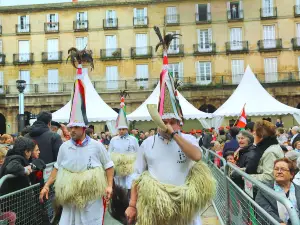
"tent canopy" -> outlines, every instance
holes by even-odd
[[[87,117],[89,122],[96,122],[111,121],[116,120],[116,119],[118,115],[114,110],[105,103],[94,88],[90,80],[89,76],[85,73],[83,81],[85,85],[86,93],[86,103]],[[60,109],[53,113],[52,114],[52,120],[58,122],[62,123],[63,122],[69,122],[70,113],[71,107],[71,99],[67,104]]]
[[[254,116],[277,115],[285,115],[289,114],[296,115],[300,115],[300,110],[296,108],[291,107],[282,103],[278,101],[269,94],[263,87],[259,82],[252,71],[249,64],[240,83],[234,92],[226,102],[212,114],[214,117],[225,116],[239,116],[244,105],[247,116]]]
[[[159,100],[160,88],[160,84],[159,83],[151,94],[146,100],[146,101],[141,104],[136,110],[127,116],[128,121],[152,121],[152,119],[149,113],[147,108],[147,104],[158,104]],[[183,113],[184,119],[193,119],[208,118],[212,118],[211,114],[202,112],[196,108],[191,104],[178,92],[179,99]]]

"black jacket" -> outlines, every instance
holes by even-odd
[[[278,211],[277,203],[276,199],[267,193],[266,192],[258,191],[255,201],[269,214],[276,220],[280,223],[282,223],[284,222],[280,219]],[[295,189],[295,193],[297,201],[298,211],[300,210],[300,186],[298,186],[295,184],[294,183]],[[267,183],[266,185],[270,187],[272,189],[274,189],[274,183]],[[290,220],[287,225],[289,225],[291,224]]]
[[[209,133],[204,133],[202,136],[202,138],[200,138],[199,143],[200,148],[202,146],[203,146],[208,149],[209,149],[214,146],[213,145],[211,142],[212,140],[212,134],[208,132]]]
[[[7,154],[8,155],[5,160],[4,163],[1,168],[0,174],[0,178],[1,178],[5,175],[10,174],[17,176],[16,178],[11,178],[4,182],[0,190],[0,195],[2,195],[10,193],[24,188],[30,186],[30,183],[29,178],[25,173],[25,169],[23,168],[29,165],[29,164],[27,160],[23,156],[17,155],[10,155],[10,149]]]
[[[25,137],[30,138],[36,141],[39,147],[40,153],[40,154],[39,158],[43,160],[46,164],[51,163],[56,161],[59,149],[62,144],[62,140],[60,136],[58,134],[51,132],[49,128],[44,122],[40,121],[36,121],[32,126],[29,133],[25,135]]]
[[[261,158],[266,149],[270,147],[272,145],[278,144],[278,142],[275,135],[271,137],[269,137],[265,138],[256,145],[256,147],[255,151],[252,152],[255,154],[251,154],[247,165],[246,168],[245,172],[249,174],[257,174],[257,169]]]
[[[230,141],[225,143],[223,150],[223,158],[224,156],[226,153],[226,152],[231,151],[235,152],[239,147],[238,140],[237,142],[236,137],[233,137]]]

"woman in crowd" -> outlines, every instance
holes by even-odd
[[[12,136],[8,134],[3,134],[0,139],[0,146],[2,147],[6,147],[7,149],[7,150],[12,148],[13,147],[12,143],[13,145],[14,140]]]
[[[282,158],[284,159],[279,159],[274,162],[273,173],[275,178],[275,182],[271,182],[267,184],[267,185],[280,195],[287,198],[292,204],[295,209],[299,212],[300,208],[300,187],[292,182],[293,178],[295,174],[293,164],[291,161],[286,158]],[[282,225],[290,225],[291,223],[288,212],[284,205],[279,202],[273,197],[266,192],[260,190],[257,195],[255,200],[260,206],[276,220]]]
[[[288,136],[285,132],[284,128],[281,127],[277,129],[276,132],[277,139],[280,145],[284,144],[288,142]]]
[[[300,153],[300,141],[296,141],[294,144],[293,149],[294,147],[294,150]]]
[[[255,122],[254,133],[254,142],[256,145],[256,149],[253,154],[249,160],[245,170],[247,174],[252,174],[252,176],[260,181],[264,182],[268,182],[273,180],[273,167],[276,160],[284,157],[284,154],[277,140],[276,135],[276,129],[275,125],[270,122],[263,120]]]
[[[237,141],[236,137],[240,130],[238,127],[232,127],[229,132],[231,137],[233,138],[228,142],[225,143],[223,151],[223,158],[225,154],[228,151],[236,151],[239,147],[239,145]]]

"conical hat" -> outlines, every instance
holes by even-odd
[[[117,120],[116,126],[117,124],[117,129],[128,129],[128,123],[125,111],[124,112],[123,108],[120,108],[119,113]]]

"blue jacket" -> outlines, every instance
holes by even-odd
[[[238,140],[237,142],[236,137],[232,138],[229,142],[225,143],[223,150],[223,158],[225,154],[225,153],[229,151],[233,151],[233,152],[237,150],[239,147]]]

